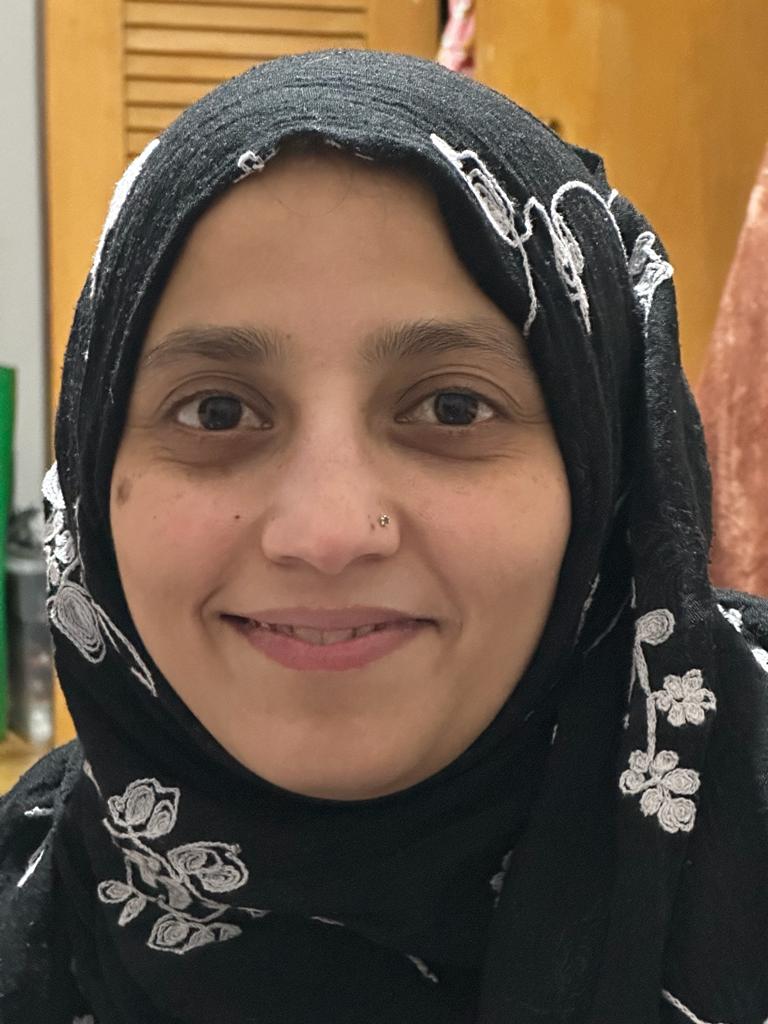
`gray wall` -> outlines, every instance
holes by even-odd
[[[40,484],[47,458],[47,386],[44,234],[42,192],[43,168],[39,27],[39,0],[0,0],[0,131],[3,145],[0,161],[0,363],[17,368],[17,397],[15,456],[15,507],[40,503]]]

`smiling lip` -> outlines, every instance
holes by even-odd
[[[288,668],[303,670],[334,670],[338,671],[361,667],[393,651],[420,633],[433,623],[423,620],[402,620],[390,623],[367,635],[320,645],[283,633],[275,632],[257,622],[233,616],[224,616],[225,621],[229,622],[251,645],[273,660]]]
[[[244,613],[239,617],[255,622],[268,624],[310,628],[322,630],[337,630],[350,629],[371,625],[409,621],[426,621],[424,617],[390,608],[355,605],[346,608],[326,609],[302,607],[268,609]]]

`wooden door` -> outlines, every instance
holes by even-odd
[[[610,181],[648,216],[665,242],[675,267],[684,363],[690,379],[695,379],[701,368],[718,304],[768,134],[768,3],[764,0],[477,0],[477,77],[556,126],[565,139],[595,150],[604,156]]]
[[[434,57],[438,44],[439,0],[153,0],[45,0],[45,86],[48,211],[48,251],[52,414],[57,400],[61,365],[76,300],[87,274],[113,188],[127,163],[186,106],[222,81],[259,62],[288,53],[332,47],[365,47]],[[54,743],[63,743],[75,734],[58,686]]]

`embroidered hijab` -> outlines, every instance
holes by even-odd
[[[630,202],[607,184],[600,158],[565,143],[524,110],[483,86],[423,60],[367,51],[329,51],[274,60],[226,83],[190,108],[134,161],[119,184],[77,310],[67,353],[56,433],[57,463],[45,478],[50,613],[58,671],[79,735],[83,763],[67,775],[71,790],[18,893],[31,893],[56,879],[56,915],[49,957],[16,973],[19,994],[34,972],[51,990],[48,1020],[64,1019],[50,964],[66,960],[87,1011],[101,1024],[171,1021],[476,1021],[482,1024],[640,1024],[681,1020],[761,1024],[768,1015],[768,658],[759,639],[768,629],[765,605],[741,594],[713,592],[708,579],[710,487],[700,423],[680,366],[671,264],[657,235]],[[489,297],[522,331],[544,392],[569,476],[573,525],[555,600],[533,661],[497,720],[456,763],[410,792],[348,807],[291,799],[248,773],[214,741],[161,677],[133,625],[119,584],[109,529],[109,484],[144,331],[187,232],[215,197],[250,175],[263,173],[286,139],[308,135],[366,159],[409,166],[432,185],[461,260]]]

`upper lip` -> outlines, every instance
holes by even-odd
[[[353,629],[368,625],[377,625],[406,620],[423,620],[423,617],[385,607],[354,606],[341,609],[326,609],[299,607],[266,609],[248,613],[245,617],[252,620],[273,625],[281,625],[329,630]]]

